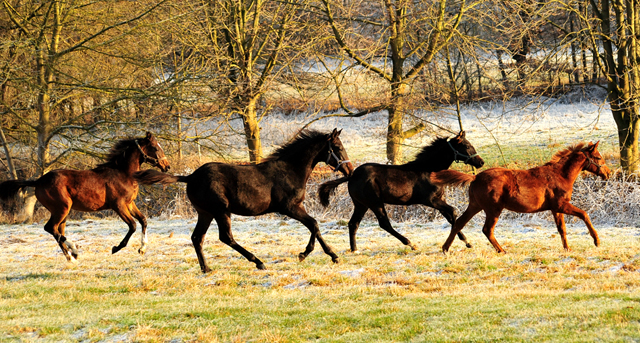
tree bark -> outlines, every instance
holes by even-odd
[[[257,116],[257,99],[252,99],[246,106],[242,116],[246,139],[250,161],[253,163],[259,163],[261,159],[262,153],[259,122]]]

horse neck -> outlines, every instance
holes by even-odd
[[[141,158],[141,154],[139,150],[133,149],[132,153],[127,152],[126,157],[126,164],[117,169],[124,171],[128,175],[134,175],[132,174],[140,170],[141,164],[140,160]]]
[[[301,154],[302,156],[297,157],[293,160],[285,160],[284,162],[290,166],[289,170],[293,171],[297,175],[302,179],[305,185],[315,166],[319,163],[318,156],[324,144],[321,144],[320,147],[310,147],[308,150]]]
[[[420,158],[420,160],[414,160],[405,164],[406,167],[413,170],[427,172],[434,172],[449,169],[453,162],[454,162],[455,154],[444,140],[441,144],[430,149],[430,155]]]
[[[586,160],[586,157],[582,154],[573,154],[558,162],[560,169],[561,174],[573,184],[582,170],[583,167]]]

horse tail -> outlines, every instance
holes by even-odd
[[[177,182],[182,182],[186,183],[188,176],[175,176],[157,171],[152,169],[146,169],[148,170],[141,171],[134,173],[133,177],[140,183],[145,185],[158,184],[169,184]]]
[[[328,181],[320,185],[318,191],[318,195],[321,203],[323,207],[327,207],[330,202],[330,196],[334,193],[336,188],[341,184],[349,180],[349,177],[343,177],[335,180]]]
[[[6,201],[10,199],[18,193],[22,188],[31,186],[32,187],[36,187],[38,180],[11,180],[0,183],[0,200]]]
[[[467,185],[476,179],[476,176],[468,174],[453,170],[444,170],[437,172],[431,173],[430,178],[431,183],[438,186],[449,185],[457,186],[462,185]]]

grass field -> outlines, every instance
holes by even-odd
[[[146,256],[138,255],[139,237],[136,233],[126,248],[112,256],[111,247],[118,244],[126,232],[126,225],[120,220],[91,217],[67,223],[67,237],[80,245],[80,263],[68,264],[50,235],[44,232],[42,212],[34,224],[0,225],[0,342],[457,342],[468,341],[607,342],[640,342],[640,186],[633,180],[603,182],[579,178],[572,202],[590,213],[603,244],[596,249],[583,223],[567,217],[570,252],[564,251],[550,215],[522,215],[504,212],[496,229],[496,238],[508,253],[498,256],[481,232],[482,214],[473,219],[463,231],[475,247],[468,249],[456,240],[448,256],[439,250],[451,229],[440,215],[419,206],[406,208],[388,207],[394,227],[420,248],[412,252],[379,228],[373,216],[367,215],[358,234],[359,253],[348,252],[347,221],[351,207],[345,186],[339,188],[328,209],[320,208],[314,194],[319,178],[310,181],[306,207],[319,220],[323,236],[339,254],[341,262],[335,265],[319,248],[302,263],[296,260],[309,238],[308,230],[297,222],[275,215],[253,218],[231,217],[235,239],[265,262],[268,270],[261,271],[217,239],[217,226],[212,225],[205,243],[205,254],[213,272],[201,274],[190,238],[195,223],[189,203],[176,194],[171,207],[149,223],[149,245]],[[613,168],[616,158],[615,126],[610,116],[600,116],[601,108],[584,101],[528,110],[510,104],[501,109],[499,104],[468,105],[463,120],[469,137],[489,166],[502,165],[524,168],[546,162],[554,152],[579,141],[601,140],[600,148]],[[364,120],[331,119],[313,125],[319,129],[345,128],[341,137],[354,162],[384,161],[385,116],[373,113]],[[273,147],[289,138],[308,119],[285,115],[268,117],[262,123],[265,146]],[[409,156],[434,137],[426,133],[408,140],[405,151]],[[450,190],[446,200],[461,211],[467,206],[464,190]],[[444,126],[456,127],[454,118],[444,118]],[[456,163],[455,168],[470,172]]]
[[[215,225],[210,230],[205,251],[213,272],[202,275],[189,239],[194,220],[167,220],[150,222],[150,246],[146,256],[137,255],[137,235],[126,249],[115,255],[110,254],[111,246],[117,244],[126,230],[123,222],[112,220],[87,220],[68,224],[68,236],[80,245],[80,264],[67,264],[52,238],[42,230],[42,224],[1,226],[0,257],[0,341],[167,342],[207,341],[216,342],[287,342],[308,341],[331,342],[482,341],[640,341],[640,254],[636,228],[598,227],[603,245],[596,249],[581,222],[570,224],[568,236],[572,252],[564,252],[551,222],[546,225],[499,226],[495,235],[509,253],[497,256],[480,231],[481,222],[473,223],[464,230],[474,247],[468,250],[457,240],[450,255],[444,256],[439,249],[449,230],[444,221],[396,223],[396,227],[420,247],[418,251],[410,251],[372,222],[365,222],[359,233],[360,254],[347,253],[348,239],[341,222],[329,221],[321,224],[325,239],[341,254],[341,264],[333,264],[319,248],[302,264],[296,259],[308,239],[308,231],[297,222],[271,217],[256,220],[234,217],[235,239],[266,262],[268,270],[260,271],[217,239]]]

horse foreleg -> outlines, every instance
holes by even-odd
[[[450,234],[445,242],[442,247],[443,252],[447,253],[456,236],[475,215],[482,210],[479,206],[472,202],[470,202],[467,209],[465,211],[459,218],[457,218],[452,226]]]
[[[206,212],[202,211],[198,211],[198,220],[195,228],[193,232],[191,237],[192,243],[196,252],[199,264],[203,273],[207,273],[211,271],[207,264],[204,256],[202,250],[202,246],[204,238],[212,220],[213,220],[213,216]]]
[[[130,206],[130,211],[134,218],[138,220],[141,225],[141,246],[138,251],[142,255],[144,255],[146,251],[147,239],[147,222],[145,217],[140,211],[137,207],[133,201]]]
[[[334,263],[339,263],[339,258],[332,249],[331,246],[326,243],[322,237],[316,220],[307,214],[306,210],[302,206],[298,206],[288,213],[283,213],[299,221],[308,228],[311,233],[309,242],[304,252],[300,253],[298,256],[301,262],[314,250],[315,244],[315,240],[317,239],[325,253],[331,257]]]
[[[589,218],[588,214],[583,210],[569,203],[565,203],[560,206],[559,212],[566,214],[575,216],[581,219],[586,225],[588,230],[594,241],[595,246],[599,246],[599,238],[597,233]]]
[[[127,246],[129,240],[132,235],[136,230],[136,226],[135,221],[131,215],[129,211],[129,207],[124,204],[118,204],[114,210],[128,226],[128,232],[118,246],[112,246],[112,254],[115,254],[123,248]]]
[[[379,207],[372,207],[371,209],[374,213],[379,223],[380,227],[392,235],[399,240],[405,245],[409,246],[413,250],[417,250],[417,246],[411,243],[410,240],[405,237],[396,231],[392,226],[390,222],[386,211],[383,205]]]
[[[366,206],[354,203],[354,211],[348,224],[349,230],[350,248],[352,252],[357,252],[356,238],[356,234],[360,223],[364,216],[368,210]]]
[[[240,253],[249,261],[255,263],[256,267],[262,270],[266,269],[264,263],[251,253],[238,244],[233,237],[231,230],[231,223],[229,214],[225,214],[214,217],[218,225],[219,234],[219,238],[221,241]],[[204,262],[204,258],[202,255],[202,261]],[[205,267],[208,269],[208,267],[206,267],[206,263],[204,263]]]
[[[554,220],[557,226],[557,229],[560,235],[563,246],[566,251],[570,251],[571,250],[568,245],[566,235],[566,227],[563,213],[559,213],[552,210],[552,214],[554,218]]]
[[[454,208],[446,203],[443,199],[435,198],[432,202],[432,207],[439,211],[451,225],[453,229],[456,221],[456,212]],[[458,238],[464,242],[467,248],[471,248],[472,246],[467,240],[465,235],[460,231],[457,234]]]

